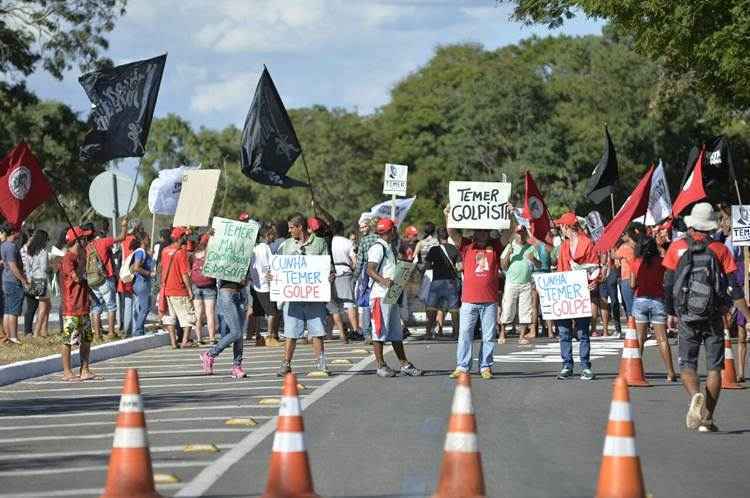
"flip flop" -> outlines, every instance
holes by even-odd
[[[60,376],[59,379],[64,382],[78,382],[80,381],[80,377],[76,376],[70,377]]]
[[[96,374],[92,373],[90,374],[85,376],[81,376],[80,379],[81,381],[100,380],[104,378]]]

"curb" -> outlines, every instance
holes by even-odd
[[[162,346],[169,344],[169,334],[165,332],[158,333],[124,339],[115,342],[92,347],[90,355],[91,363],[102,361]],[[31,360],[23,361],[0,367],[0,386],[10,384],[22,380],[62,371],[61,354],[57,354]],[[79,351],[71,353],[71,363],[72,369],[80,365]]]

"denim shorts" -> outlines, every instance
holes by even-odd
[[[19,283],[3,282],[2,286],[4,294],[4,314],[9,315],[18,316],[22,315],[22,311],[25,294],[23,286]]]
[[[326,316],[326,308],[325,303],[315,302],[288,302],[283,305],[284,329],[283,335],[288,339],[301,339],[304,335],[305,326],[307,325],[308,333],[308,337],[322,337],[326,335],[324,324]]]
[[[217,298],[217,291],[216,287],[205,287],[203,288],[192,285],[193,300],[211,300],[215,301]]]
[[[105,282],[95,289],[91,289],[91,307],[93,315],[100,315],[103,311],[112,312],[117,311],[117,296],[115,283],[114,279],[108,278]]]
[[[457,310],[461,307],[459,289],[455,281],[451,279],[443,280],[432,280],[427,298],[425,302],[427,307],[437,309]]]
[[[653,325],[662,325],[666,324],[667,313],[663,300],[657,298],[643,297],[635,297],[633,303],[633,308],[632,313],[637,323],[649,323]]]

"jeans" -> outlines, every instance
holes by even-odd
[[[605,287],[606,295],[601,296],[605,298],[609,297],[612,320],[614,323],[615,329],[618,333],[621,332],[621,325],[620,321],[621,317],[620,312],[620,303],[618,291],[618,283],[620,276],[620,271],[613,268],[611,268],[606,280],[602,285]]]
[[[633,290],[630,285],[629,281],[626,279],[620,279],[620,292],[621,290],[627,317],[632,316],[633,312]]]
[[[118,293],[119,314],[121,331],[123,335],[130,335],[133,329],[135,301],[134,294],[130,293]]]
[[[33,324],[35,315],[39,305],[39,301],[35,298],[26,295],[25,299],[24,324],[24,333],[27,335],[31,335],[33,332]]]
[[[137,279],[134,284],[134,296],[135,302],[133,324],[133,336],[142,336],[145,332],[145,324],[149,313],[152,307],[151,284],[140,279]]]
[[[477,320],[479,320],[482,332],[482,343],[479,354],[480,362],[480,369],[492,367],[495,341],[497,304],[493,302],[476,304],[470,303],[462,303],[460,310],[460,316],[459,335],[457,349],[457,369],[467,372],[471,370],[473,338],[474,330]]]
[[[371,311],[369,307],[360,306],[358,309],[359,313],[359,319],[361,331],[365,338],[371,338]]]
[[[245,302],[241,293],[230,290],[220,289],[218,295],[217,302],[217,306],[219,310],[222,325],[219,329],[221,338],[217,344],[211,347],[208,353],[211,357],[216,358],[225,349],[231,344],[233,345],[233,365],[237,366],[241,365],[243,358],[243,334],[245,318]]]
[[[580,346],[579,359],[581,365],[583,369],[591,369],[590,354],[590,338],[589,340],[591,318],[576,318],[578,319],[559,320],[557,323],[560,341],[560,350],[564,368],[573,369],[574,364],[572,347],[573,327],[575,325],[575,332],[579,337]]]

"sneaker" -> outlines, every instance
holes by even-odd
[[[322,355],[316,363],[315,370],[321,374],[325,374],[325,376],[330,376],[330,371],[327,367],[327,363],[325,357],[323,356]]]
[[[290,363],[283,360],[277,372],[277,376],[280,377],[284,377],[284,376],[292,371]]]
[[[200,356],[202,364],[202,369],[204,374],[211,375],[215,372],[213,372],[214,362],[214,358],[209,355],[207,351],[200,353]]]
[[[407,364],[400,367],[400,373],[405,376],[409,376],[414,377],[421,376],[425,373],[423,371],[417,368],[411,363],[407,363]]]
[[[701,424],[703,417],[702,411],[705,404],[705,396],[701,393],[695,393],[691,399],[689,407],[686,416],[686,424],[687,428],[693,430],[698,429]]]
[[[453,379],[457,379],[462,374],[467,372],[459,368],[456,368],[449,376],[449,378]]]
[[[234,367],[233,365],[231,372],[231,376],[236,379],[244,378],[248,376],[247,375],[245,371],[242,367],[241,365],[235,365]]]
[[[482,368],[481,371],[480,376],[481,374],[482,379],[489,380],[493,378],[493,374],[491,369],[489,368]]]
[[[595,376],[592,370],[590,368],[588,369],[584,369],[581,374],[580,379],[583,380],[590,381],[595,379]]]
[[[565,380],[573,376],[573,370],[569,368],[565,367],[567,368],[563,368],[557,376],[557,379],[561,380]]]
[[[704,419],[699,426],[698,429],[699,432],[718,432],[719,430],[717,426],[715,425],[711,419]]]
[[[373,344],[373,341],[371,337],[366,337],[364,341],[365,345],[369,345],[368,346]]]
[[[378,368],[376,372],[377,376],[384,378],[394,377],[396,376],[396,372],[391,368],[387,365]]]

